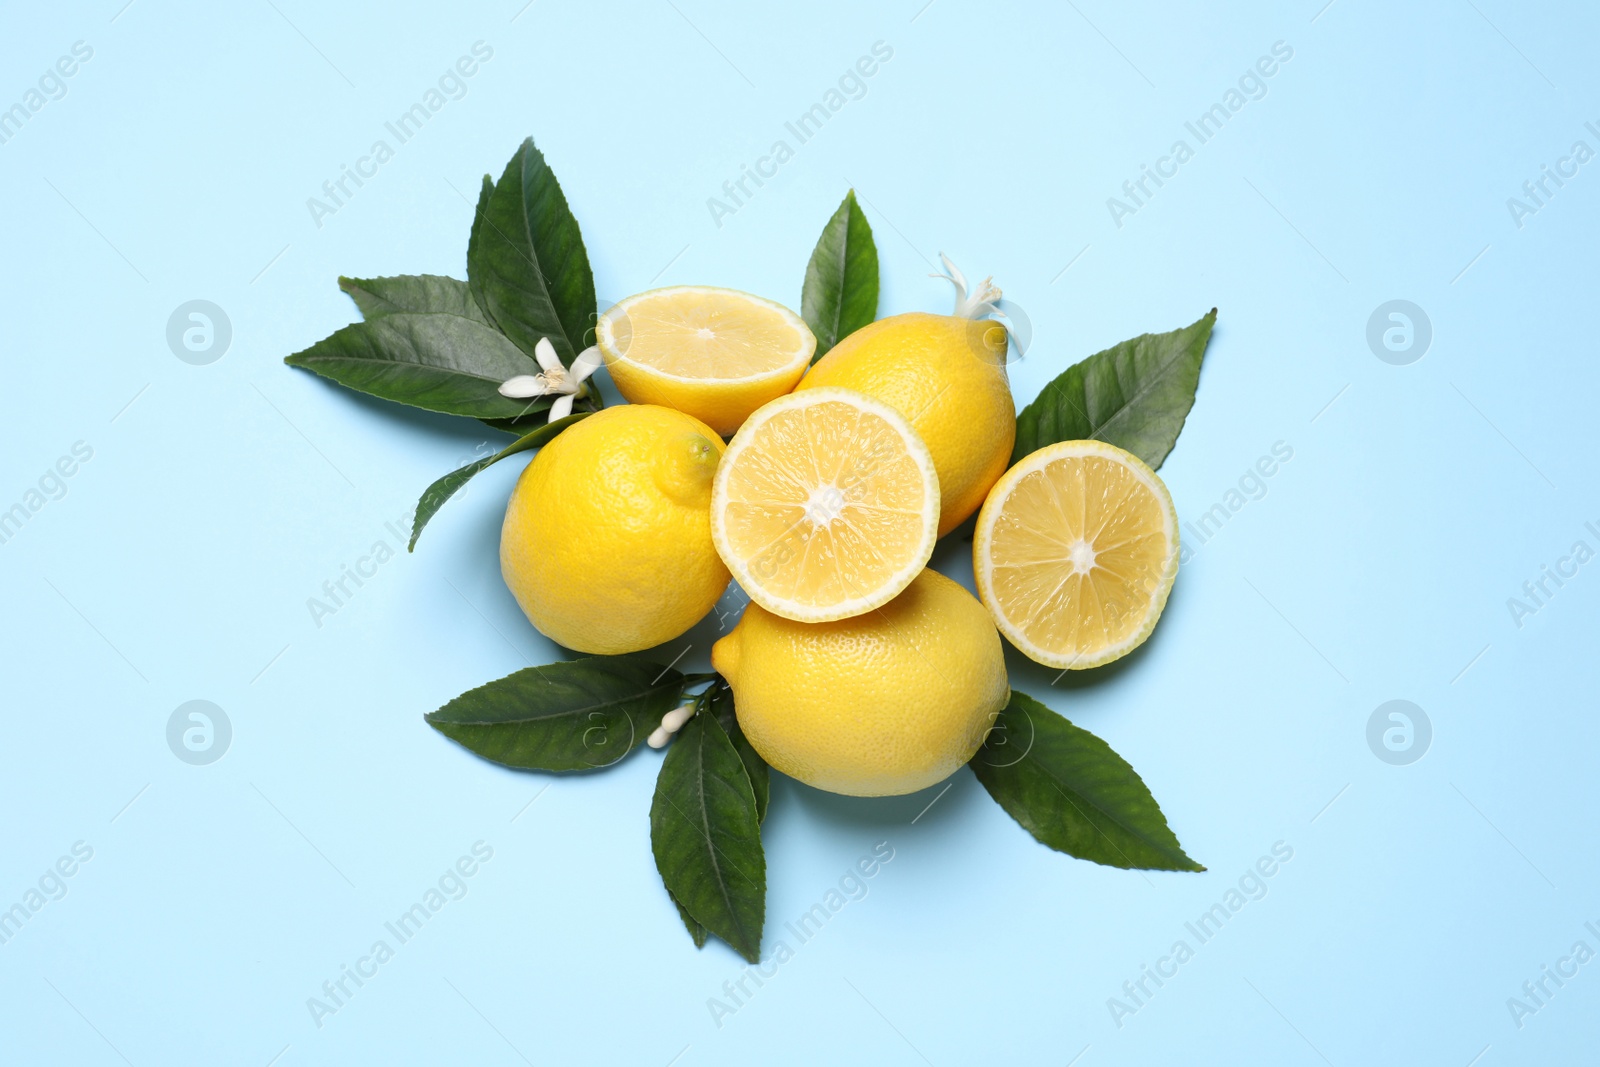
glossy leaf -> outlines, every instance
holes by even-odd
[[[495,184],[490,175],[484,174],[470,229],[467,254],[468,270],[468,288],[484,317],[491,322],[495,322],[484,289],[485,271],[473,271],[473,262],[484,254],[484,233],[488,227],[488,206],[494,190]]]
[[[426,313],[452,315],[492,327],[473,297],[467,284],[457,279],[434,275],[407,275],[364,279],[340,277],[339,285],[355,302],[365,318],[369,320],[396,313]]]
[[[538,373],[537,365],[496,330],[477,321],[456,315],[393,312],[345,327],[305,350],[285,358],[290,365],[302,367],[357,391],[428,410],[491,419],[511,419],[550,407],[550,397],[520,400],[500,396],[497,387],[513,375]]]
[[[1034,699],[1016,691],[970,766],[991,797],[1039,841],[1052,848],[1083,859],[1118,868],[1184,871],[1205,870],[1186,855],[1152,795],[1134,769],[1099,738],[1075,725]]]
[[[461,467],[438,479],[426,489],[419,500],[414,513],[413,528],[408,545],[408,551],[413,550],[423,529],[444,503],[478,473],[503,459],[516,454],[543,446],[572,424],[586,417],[588,413],[577,413],[551,423],[545,423],[526,433],[499,452]]]
[[[758,961],[764,917],[765,864],[754,792],[743,762],[716,716],[702,712],[690,718],[673,740],[662,763],[650,814],[652,848],[664,885],[689,916],[729,944],[750,962]]]
[[[746,738],[737,720],[732,689],[719,677],[707,692],[709,705],[743,762],[754,792],[758,821],[764,822],[770,795],[770,777],[768,765]]]
[[[518,347],[530,355],[540,339],[547,336],[563,363],[571,365],[597,312],[593,276],[578,225],[552,171],[531,138],[524,141],[489,194],[480,203],[469,242],[468,269],[471,289],[488,315]]]
[[[673,904],[697,948],[703,948],[708,936],[708,930],[691,916],[683,906],[676,898],[671,897]]]
[[[1188,327],[1167,333],[1142,335],[1082,360],[1054,379],[1019,413],[1012,464],[1046,445],[1061,441],[1098,439],[1130,451],[1156,470],[1171,450],[1194,402],[1202,361],[1217,314],[1215,309]]]
[[[425,718],[431,727],[482,757],[510,767],[550,771],[595,770],[615,764],[645,740],[664,714],[679,705],[683,677],[678,671],[627,658],[595,656],[524,669],[461,695]]]
[[[824,228],[807,266],[802,292],[802,315],[817,339],[813,363],[850,333],[872,322],[876,317],[879,294],[879,271],[878,256],[870,226],[851,190]]]

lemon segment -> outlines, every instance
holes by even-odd
[[[935,546],[940,490],[930,453],[902,416],[886,405],[845,389],[816,389],[780,397],[754,412],[730,443],[718,468],[712,492],[711,530],[718,553],[751,598],[772,613],[799,622],[819,622],[852,617],[884,604],[907,586],[926,564]]]
[[[997,482],[979,514],[974,541],[974,571],[979,594],[1003,634],[1030,659],[1054,668],[1083,669],[1102,665],[1129,653],[1150,635],[1165,605],[1178,568],[1179,538],[1176,511],[1164,483],[1145,463],[1126,451],[1098,441],[1070,441],[1044,447],[1016,464]]]
[[[806,370],[817,342],[802,318],[779,304],[735,290],[698,286],[679,286],[648,291],[623,300],[598,318],[595,338],[617,389],[632,403],[660,404],[693,415],[723,435],[731,434],[761,404],[790,391]]]

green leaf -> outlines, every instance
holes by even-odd
[[[743,734],[736,717],[733,693],[727,683],[719,677],[708,691],[708,699],[711,709],[724,729],[743,763],[754,792],[758,822],[764,822],[770,796],[770,778],[768,765]]]
[[[580,771],[612,766],[645,740],[664,714],[679,705],[683,676],[670,668],[626,658],[595,656],[524,669],[468,692],[425,717],[430,726],[485,759],[511,767],[549,771]]]
[[[485,240],[484,233],[488,228],[488,209],[495,185],[490,175],[484,174],[470,230],[467,256],[468,268],[468,287],[485,318],[494,321],[484,289],[484,274],[473,270],[472,264],[481,255]]]
[[[1152,795],[1135,771],[1101,739],[1071,723],[1035,699],[1015,691],[970,766],[989,794],[1019,823],[1043,844],[1071,855],[1115,868],[1183,871],[1205,870],[1185,854]]]
[[[552,171],[530,137],[522,144],[487,197],[481,199],[468,247],[469,283],[487,314],[514,343],[531,355],[540,338],[547,337],[564,363],[569,365],[580,350],[597,311],[593,277],[579,227]]]
[[[352,297],[367,320],[398,312],[446,314],[465,318],[497,330],[497,326],[488,318],[468,284],[453,278],[434,275],[418,275],[363,279],[339,278],[340,287]],[[499,418],[480,419],[486,426],[515,435],[521,435],[544,425],[544,412],[549,405],[541,402],[532,413],[515,419]]]
[[[876,317],[879,293],[878,256],[870,227],[851,190],[824,228],[808,263],[802,290],[802,315],[818,340],[813,363],[850,333],[872,322]]]
[[[1098,439],[1130,451],[1156,470],[1171,450],[1194,402],[1201,365],[1217,313],[1215,309],[1188,327],[1167,333],[1142,335],[1084,359],[1056,377],[1018,416],[1012,463],[1047,445],[1061,441]]]
[[[354,390],[431,411],[485,418],[515,418],[550,407],[551,397],[518,400],[499,395],[498,386],[512,376],[539,372],[536,364],[497,331],[472,319],[454,315],[389,312],[368,321],[350,325],[285,360],[289,365],[302,367]]]
[[[493,327],[493,323],[485,316],[473,297],[467,284],[457,279],[434,275],[409,275],[362,279],[340,277],[338,286],[352,298],[367,320],[395,313],[427,313],[451,315]]]
[[[765,864],[754,792],[743,762],[715,715],[700,713],[690,718],[674,739],[661,766],[650,814],[652,849],[665,886],[688,915],[736,949],[748,962],[758,962],[764,916]]]
[[[703,948],[708,936],[708,932],[704,926],[694,919],[676,898],[672,896],[672,901],[697,948]]]
[[[572,424],[586,417],[588,413],[577,413],[553,422],[538,426],[495,454],[466,465],[438,479],[425,490],[416,506],[408,551],[413,551],[422,530],[447,500],[479,472],[507,457],[543,446]]]

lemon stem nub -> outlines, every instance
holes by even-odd
[[[993,285],[992,277],[987,277],[974,288],[970,287],[964,275],[944,253],[939,255],[947,273],[929,275],[950,281],[955,288],[957,295],[953,313],[957,318],[980,319],[998,312],[998,303],[1003,297],[1002,290]]]
[[[647,744],[654,749],[659,749],[665,746],[670,738],[693,716],[696,710],[696,703],[691,702],[666,713],[663,717],[660,724],[647,738]]]

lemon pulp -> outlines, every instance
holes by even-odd
[[[1080,669],[1101,665],[1125,655],[1148,637],[1164,607],[1177,570],[1178,532],[1176,513],[1164,484],[1146,464],[1123,450],[1095,440],[1051,444],[1027,457],[1000,478],[981,511],[974,540],[974,568],[980,595],[1006,637],[1030,658],[1054,668]]]
[[[730,443],[717,472],[712,495],[712,532],[719,554],[752,599],[772,613],[803,623],[852,617],[882,605],[912,581],[932,554],[939,512],[939,488],[931,456],[904,418],[886,405],[845,389],[814,389],[781,397],[756,411]]]
[[[645,292],[624,300],[599,317],[595,336],[617,388],[630,402],[663,404],[696,416],[722,434],[730,434],[761,404],[790,390],[803,374],[815,349],[815,338],[799,316],[775,302],[734,290],[700,286],[679,286]]]
[[[853,389],[892,406],[907,418],[933,455],[941,489],[940,537],[945,535],[977,511],[1009,463],[1015,439],[1015,408],[1005,367],[1008,344],[1005,328],[992,321],[910,312],[877,321],[852,333],[819,360],[795,388],[838,387]]]

